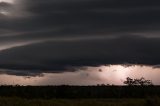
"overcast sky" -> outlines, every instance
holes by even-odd
[[[156,0],[0,0],[0,68],[3,69],[26,70],[24,74],[31,72],[39,73],[48,72],[62,72],[73,66],[96,66],[106,64],[123,64],[128,63],[133,64],[160,65],[160,15],[160,1]],[[10,73],[16,73],[15,71]]]

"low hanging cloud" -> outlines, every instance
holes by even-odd
[[[160,49],[159,51],[160,43],[160,30],[160,1],[142,0],[136,0],[132,1],[124,0],[121,1],[117,0],[16,0],[12,3],[0,2],[0,10],[4,10],[9,13],[8,15],[1,12],[0,17],[0,68],[7,69],[13,69],[18,71],[25,70],[33,70],[27,73],[36,72],[40,73],[47,72],[43,70],[49,70],[49,72],[62,72],[66,71],[66,68],[73,66],[95,66],[103,64],[122,64],[126,63],[133,64],[160,65]],[[41,70],[43,71],[36,71]]]
[[[17,47],[1,51],[0,56],[0,67],[2,68],[17,69],[26,69],[30,70],[34,69],[45,70],[62,70],[69,66],[94,66],[104,64],[121,64],[126,63],[155,65],[160,63],[160,58],[159,54],[160,52],[159,48],[160,44],[160,39],[156,38],[133,37],[124,36],[124,37],[105,39],[95,39],[81,40],[83,39],[77,40],[72,40],[52,41],[48,41],[41,43],[32,44],[24,46]]]

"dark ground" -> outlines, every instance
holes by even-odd
[[[160,86],[0,86],[0,106],[160,106]]]
[[[17,97],[30,99],[33,98],[49,99],[56,98],[68,98],[66,99],[74,98],[72,99],[79,98],[101,98],[140,98],[151,97],[155,96],[160,97],[160,86],[67,86],[63,85],[65,86],[0,86],[0,96],[3,97]]]

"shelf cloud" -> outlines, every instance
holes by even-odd
[[[103,64],[122,64],[126,63],[133,64],[158,65],[160,64],[160,30],[160,2],[151,0],[136,0],[132,1],[124,0],[121,1],[117,0],[51,0],[15,0],[16,3],[0,2],[0,49],[0,60],[0,68],[4,69],[25,70],[32,70],[32,72],[39,70],[49,70],[49,72],[54,72],[58,70],[66,70],[67,67],[78,66],[95,66]],[[43,74],[43,71],[39,72]]]

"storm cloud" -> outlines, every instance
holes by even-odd
[[[136,0],[132,1],[124,0],[118,1],[120,0],[15,0],[15,3],[0,2],[0,68],[4,69],[25,70],[32,70],[33,72],[37,72],[37,70],[50,70],[54,72],[58,70],[66,70],[67,67],[78,66],[95,66],[105,64],[135,64],[156,65],[160,65],[160,30],[160,2],[152,0]],[[39,71],[42,73],[46,71]],[[3,13],[7,11],[7,14]]]

